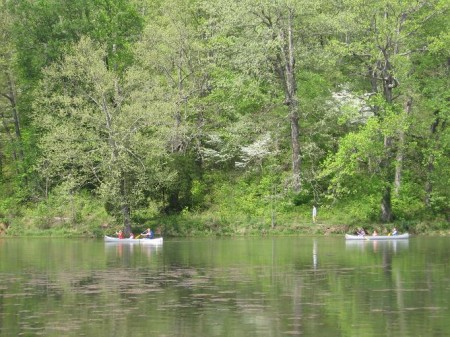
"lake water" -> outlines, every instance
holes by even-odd
[[[160,247],[107,243],[101,240],[45,239],[34,238],[24,239],[0,238],[0,336],[206,336],[316,336],[450,336],[450,238],[413,237],[406,241],[390,242],[346,242],[343,237],[277,237],[273,238],[167,239]]]

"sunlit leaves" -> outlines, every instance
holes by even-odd
[[[162,156],[164,143],[158,140],[163,138],[166,123],[158,108],[164,107],[160,104],[154,104],[155,98],[152,84],[141,77],[137,85],[134,71],[129,71],[122,81],[105,63],[105,49],[98,45],[88,38],[82,38],[74,48],[72,54],[68,54],[62,63],[53,65],[46,70],[40,89],[41,99],[35,105],[35,120],[42,132],[40,147],[43,153],[40,166],[51,184],[60,184],[68,179],[77,177],[74,189],[94,187],[104,199],[116,204],[131,203],[142,197],[141,193],[153,179],[148,173],[154,170],[152,160]],[[166,180],[171,175],[167,173]]]

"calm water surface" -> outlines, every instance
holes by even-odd
[[[106,243],[100,240],[48,239],[0,239],[0,336],[246,336],[450,336],[450,273],[449,264],[450,238],[412,238],[400,242],[345,242],[344,237],[278,237],[273,238],[205,239],[167,239],[161,247]]]

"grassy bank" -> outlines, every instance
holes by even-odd
[[[159,217],[141,221],[132,228],[135,233],[140,233],[149,225],[166,237],[245,236],[276,235],[340,235],[355,232],[357,228],[362,227],[370,233],[375,230],[379,233],[388,233],[394,226],[401,232],[408,232],[414,235],[450,235],[450,226],[448,222],[439,221],[395,222],[389,224],[369,223],[343,223],[335,219],[319,219],[317,223],[301,219],[297,216],[291,217],[284,215],[273,224],[269,219],[237,216],[227,217],[208,214],[197,214],[185,213],[180,215]],[[21,217],[12,219],[8,225],[2,222],[2,230],[0,235],[7,236],[44,236],[67,237],[101,237],[106,234],[111,235],[122,227],[104,213],[100,212],[92,212],[85,217],[77,218],[76,221],[68,216],[53,216],[48,214],[41,216],[25,214]]]
[[[375,230],[381,234],[390,232],[394,226],[400,232],[408,232],[414,235],[441,235],[450,236],[450,223],[441,221],[427,221],[409,222],[401,221],[388,224],[373,223],[369,222],[363,223],[342,223],[334,219],[320,220],[315,224],[310,221],[301,222],[296,218],[290,218],[286,217],[283,222],[278,222],[273,226],[269,223],[260,219],[233,219],[209,217],[204,214],[200,215],[177,216],[160,218],[158,222],[154,222],[155,226],[159,225],[164,233],[168,236],[199,236],[212,235],[216,236],[253,235],[341,235],[348,233],[356,232],[358,228],[363,227],[367,232],[371,233]]]
[[[317,223],[312,223],[311,214],[311,205],[295,205],[288,203],[274,207],[255,202],[252,209],[240,207],[232,200],[220,205],[215,205],[204,211],[192,211],[187,209],[176,215],[159,216],[157,211],[132,214],[133,232],[140,233],[148,226],[168,237],[209,236],[307,235],[341,235],[354,232],[362,226],[369,233],[375,230],[379,233],[388,233],[395,226],[401,232],[408,232],[414,235],[450,235],[450,222],[442,218],[425,218],[414,220],[401,219],[389,224],[381,224],[373,221],[369,215],[370,211],[351,204],[343,204],[331,206],[321,205],[319,209]],[[107,214],[101,202],[86,194],[65,197],[50,198],[45,202],[37,204],[4,208],[0,215],[0,236],[47,236],[70,237],[101,237],[106,234],[110,235],[122,228],[122,223]],[[229,202],[234,202],[233,208]]]

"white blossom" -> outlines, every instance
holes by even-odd
[[[253,162],[261,165],[263,159],[271,154],[272,154],[271,148],[272,140],[270,133],[267,133],[251,144],[247,146],[241,146],[241,161],[235,163],[235,167],[245,168],[248,164]]]
[[[347,120],[351,123],[364,123],[368,118],[373,116],[373,112],[371,106],[366,102],[374,93],[366,93],[359,96],[342,86],[342,90],[332,93],[332,100],[328,102],[331,110],[333,110],[340,115],[345,116]]]

